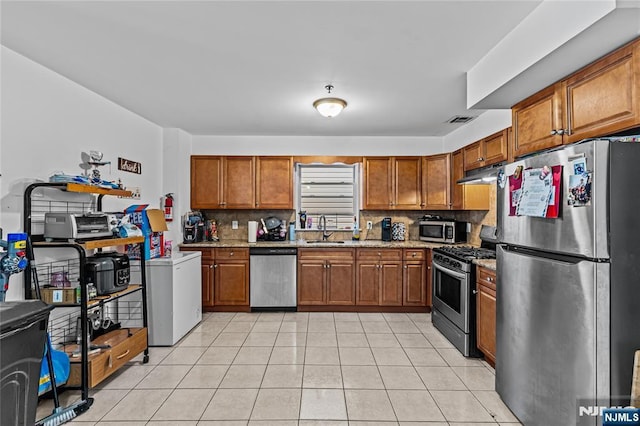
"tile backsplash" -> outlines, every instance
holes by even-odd
[[[381,222],[384,217],[391,217],[393,222],[405,222],[406,231],[405,238],[409,240],[419,240],[418,222],[426,214],[437,215],[471,223],[471,231],[468,236],[468,243],[475,245],[480,245],[479,233],[482,224],[496,226],[496,187],[492,184],[490,192],[490,210],[486,211],[361,211],[359,224],[361,229],[360,239],[381,240]],[[203,212],[207,219],[215,219],[218,227],[218,235],[221,240],[247,240],[248,234],[248,221],[259,221],[271,216],[284,220],[288,223],[297,219],[296,211],[292,210],[212,210]],[[312,239],[321,239],[321,231],[315,231],[297,231],[297,238]],[[342,240],[351,238],[351,231],[332,231],[333,233],[330,239]],[[366,229],[367,220],[374,224],[371,230]],[[238,229],[232,229],[232,221],[238,221]]]

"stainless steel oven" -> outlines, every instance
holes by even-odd
[[[433,249],[432,260],[432,321],[434,325],[465,357],[478,357],[482,356],[476,345],[475,267],[469,255],[461,255],[460,251],[477,249],[463,247],[443,247]]]
[[[470,277],[469,272],[452,269],[440,264],[435,258],[432,262],[433,278],[433,306],[448,318],[453,323],[465,333],[469,332],[469,299],[472,290],[469,285]]]

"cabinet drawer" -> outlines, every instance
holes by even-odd
[[[123,329],[114,331],[93,340],[92,344],[107,344],[111,345],[111,349],[102,351],[98,354],[90,355],[89,362],[89,375],[88,380],[90,389],[94,387],[115,372],[126,363],[132,359],[147,348],[147,332],[146,328],[139,328],[135,329]],[[81,364],[79,358],[71,358],[72,362],[71,367],[71,371],[68,383],[70,385],[80,386],[81,379]],[[128,330],[132,332],[132,336],[128,337]]]
[[[249,250],[245,248],[215,248],[215,259],[218,260],[228,259],[229,260],[245,260],[249,259]]]
[[[353,261],[354,257],[354,249],[343,249],[335,248],[317,249],[298,249],[298,260],[330,260],[337,259],[347,261]]]
[[[477,281],[478,283],[493,289],[495,292],[496,288],[496,272],[490,269],[478,266],[477,272]]]
[[[404,249],[403,252],[403,260],[425,260],[426,258],[426,254],[424,249]]]
[[[213,259],[214,257],[214,249],[212,248],[189,248],[181,247],[179,251],[188,252],[198,251],[202,253],[202,259],[206,258]]]
[[[370,249],[357,249],[357,260],[383,260],[396,261],[402,260],[402,249]]]

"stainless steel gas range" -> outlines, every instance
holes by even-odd
[[[433,300],[432,321],[434,325],[465,357],[481,357],[482,353],[476,348],[476,292],[475,265],[472,263],[473,259],[495,259],[496,255],[495,249],[487,248],[476,248],[468,246],[446,246],[438,248],[434,248],[432,256],[432,294]]]

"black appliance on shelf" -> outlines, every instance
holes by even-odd
[[[87,258],[86,269],[86,282],[94,284],[97,290],[97,295],[107,295],[127,288],[130,282],[130,266],[129,257],[125,254],[110,251],[108,252],[100,252]]]
[[[381,237],[382,241],[391,241],[392,239],[392,220],[390,217],[386,217],[382,219],[381,226],[382,230]]]

